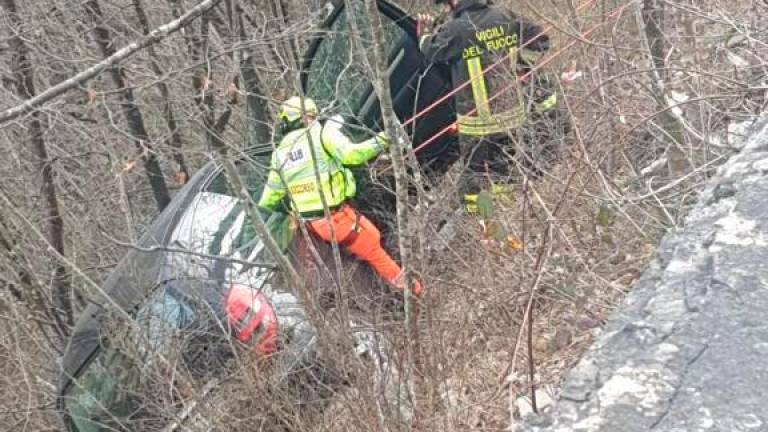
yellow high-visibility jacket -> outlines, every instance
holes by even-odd
[[[284,137],[272,155],[270,171],[258,205],[273,211],[281,202],[285,196],[289,196],[292,209],[300,213],[311,213],[323,210],[321,193],[329,207],[336,207],[356,194],[356,184],[352,172],[345,167],[360,165],[375,157],[389,142],[382,134],[359,143],[354,143],[336,127],[325,127],[316,121],[308,127],[292,131]],[[314,149],[320,180],[317,182],[310,146]]]

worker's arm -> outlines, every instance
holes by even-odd
[[[448,63],[462,58],[463,46],[460,42],[459,29],[456,21],[451,21],[443,26],[441,29],[434,33],[427,33],[419,36],[419,47],[427,60],[434,63]]]
[[[343,165],[350,166],[360,165],[372,159],[388,146],[389,142],[385,135],[381,134],[367,140],[357,143],[352,142],[339,128],[333,127],[324,127],[321,134],[321,143],[327,152],[340,161]]]
[[[277,157],[277,150],[272,155],[269,174],[259,201],[258,206],[267,210],[274,211],[280,204],[285,195],[286,191],[285,186],[278,172],[279,167]]]

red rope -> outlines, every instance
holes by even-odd
[[[444,102],[471,84],[472,80],[467,80],[459,86],[455,88],[415,114],[403,123],[404,127],[412,123],[417,119],[434,109],[438,105]],[[544,29],[539,33],[518,47],[522,49],[539,39],[555,27],[551,25]],[[510,57],[511,53],[504,56],[487,68],[482,69],[482,75],[484,75],[488,72],[507,60]],[[588,0],[577,7],[576,11],[578,12],[587,7],[594,4],[597,0]],[[417,26],[421,25],[420,20],[417,25]],[[420,32],[416,31],[418,35]],[[474,79],[480,79],[478,77]]]

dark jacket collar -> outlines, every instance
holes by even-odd
[[[461,0],[458,4],[456,8],[453,13],[454,18],[458,17],[465,12],[470,11],[474,11],[484,9],[489,7],[485,0]]]

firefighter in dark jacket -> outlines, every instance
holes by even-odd
[[[419,15],[419,46],[429,62],[450,64],[454,88],[470,82],[454,96],[462,154],[474,173],[484,174],[487,170],[501,176],[508,174],[509,159],[503,156],[514,152],[513,138],[515,130],[520,128],[532,117],[552,109],[556,103],[556,95],[533,74],[518,84],[516,79],[525,75],[549,48],[549,39],[539,26],[524,21],[511,12],[491,4],[489,0],[434,0],[438,4],[445,4],[454,18],[434,31],[432,16]]]

